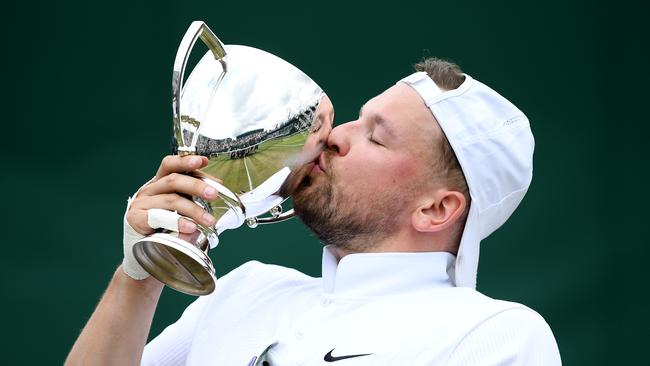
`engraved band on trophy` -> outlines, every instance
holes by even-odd
[[[197,154],[209,157],[209,164],[201,172],[223,179],[222,183],[201,175],[197,175],[219,191],[219,199],[209,202],[193,196],[194,202],[212,214],[218,221],[212,228],[197,223],[198,230],[190,235],[164,230],[159,230],[137,242],[132,249],[136,259],[150,274],[173,289],[192,295],[205,295],[214,291],[216,279],[214,266],[206,252],[218,244],[218,237],[224,230],[238,228],[245,222],[252,228],[260,224],[278,222],[293,217],[293,209],[282,213],[282,203],[290,196],[292,189],[308,172],[308,163],[313,162],[323,149],[325,141],[331,130],[332,106],[320,87],[299,69],[278,57],[261,50],[245,46],[223,44],[203,22],[195,21],[189,27],[181,42],[175,59],[172,79],[173,99],[174,150],[179,155]],[[193,69],[187,80],[183,84],[185,68],[191,51],[198,39],[202,40],[209,49]],[[268,212],[270,217],[257,217]]]

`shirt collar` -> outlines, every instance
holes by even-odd
[[[323,291],[328,294],[341,294],[357,296],[372,296],[393,295],[401,293],[439,287],[454,287],[447,271],[454,266],[455,257],[453,254],[445,252],[424,252],[368,253],[348,254],[339,261],[332,250],[327,246],[323,250],[322,269]]]

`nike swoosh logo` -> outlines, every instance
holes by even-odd
[[[365,356],[372,355],[372,353],[364,354],[349,355],[341,356],[332,356],[332,352],[335,350],[333,349],[327,353],[324,357],[324,361],[329,362],[333,362],[351,358],[360,357]]]

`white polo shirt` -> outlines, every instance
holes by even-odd
[[[454,287],[447,273],[455,258],[452,254],[438,252],[350,254],[338,262],[326,247],[323,256],[323,278],[313,278],[292,269],[251,261],[218,280],[215,293],[198,299],[187,308],[179,320],[168,327],[145,347],[142,365],[281,365],[561,365],[560,356],[553,334],[544,319],[531,309],[516,303],[494,300],[468,288]]]

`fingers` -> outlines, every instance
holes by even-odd
[[[148,235],[154,232],[152,228],[148,226],[148,219],[147,210],[139,209],[135,209],[132,207],[126,212],[126,220],[129,225],[138,233],[142,235]]]
[[[195,223],[189,220],[182,217],[178,219],[178,232],[187,234],[191,234],[195,232],[197,229],[197,227]]]
[[[216,220],[202,208],[185,195],[199,197],[207,201],[214,201],[218,196],[217,190],[203,181],[202,179],[207,178],[220,182],[222,181],[198,170],[208,165],[208,158],[200,155],[179,156],[171,155],[163,159],[156,175],[152,181],[139,190],[131,203],[126,216],[128,224],[140,234],[147,235],[153,232],[153,229],[162,228],[183,233],[193,233],[196,229],[196,224],[207,226],[213,226]],[[149,211],[156,210],[153,215],[153,222]],[[188,217],[183,218],[178,215]]]
[[[181,233],[191,234],[197,230],[197,225],[192,221],[179,215],[176,211],[171,211],[160,209],[147,209],[148,221],[149,228],[156,229],[161,228]]]
[[[161,228],[177,232],[179,231],[179,223],[180,215],[175,211],[163,210],[165,209],[152,208],[147,210],[147,222],[149,226],[153,229]]]
[[[191,200],[175,193],[170,193],[143,198],[137,202],[134,202],[132,208],[136,210],[163,209],[169,211],[176,211],[179,215],[187,217],[204,226],[212,226],[216,221],[214,217],[198,205]],[[181,223],[179,223],[180,228]]]
[[[199,170],[192,172],[191,175],[197,178],[205,179],[206,178],[220,183],[223,184],[223,180],[202,171],[197,171]]]
[[[168,194],[173,192],[195,196],[208,200],[213,200],[217,198],[218,193],[216,189],[203,181],[203,180],[185,174],[177,173],[172,173],[148,185],[141,190],[139,194],[146,196],[152,196],[164,194]]]
[[[172,173],[184,173],[196,170],[206,166],[208,163],[208,158],[203,156],[195,155],[189,155],[184,157],[173,155],[165,156],[162,161],[155,178],[157,180],[162,178]]]

